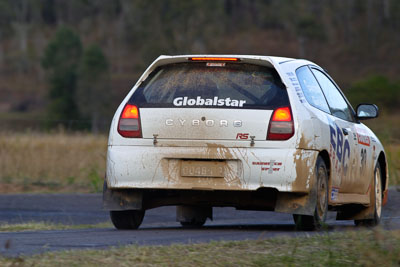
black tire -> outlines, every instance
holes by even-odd
[[[110,217],[112,222],[116,229],[121,230],[128,230],[137,229],[141,224],[143,220],[145,214],[145,210],[125,210],[121,211],[110,211]]]
[[[206,217],[205,219],[200,221],[184,222],[180,222],[180,224],[181,224],[183,228],[193,229],[197,228],[201,228],[205,223],[206,221]]]
[[[307,215],[302,215],[294,214],[293,218],[296,225],[296,229],[303,230],[308,230],[308,231],[321,229],[325,223],[328,211],[328,174],[326,166],[324,160],[319,156],[318,156],[315,169],[316,173],[317,185],[317,201],[314,214],[313,216]]]
[[[374,186],[374,190],[371,190],[371,194],[375,194],[372,197],[372,198],[374,202],[374,217],[371,219],[355,220],[354,222],[356,226],[362,226],[373,227],[379,225],[381,219],[382,211],[382,174],[380,166],[378,162],[377,164],[374,171],[374,178],[373,182]]]

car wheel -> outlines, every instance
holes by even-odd
[[[111,220],[113,224],[117,229],[122,230],[136,229],[139,227],[143,220],[145,212],[144,210],[125,210],[121,211],[110,211],[110,214]]]
[[[181,224],[183,228],[190,228],[195,229],[193,228],[198,228],[202,227],[205,223],[206,221],[206,217],[204,220],[198,221],[184,222],[180,222],[180,224]]]
[[[318,156],[316,166],[317,191],[317,201],[314,214],[313,216],[305,215],[300,215],[294,214],[293,216],[297,229],[302,230],[313,230],[320,229],[324,223],[326,219],[328,210],[328,174],[326,166],[322,158]]]
[[[370,193],[374,194],[373,197],[375,207],[374,212],[374,216],[372,219],[356,220],[355,221],[355,225],[358,226],[370,226],[372,227],[378,225],[380,222],[382,211],[382,184],[381,180],[382,174],[381,169],[379,163],[377,163],[374,173],[374,190]]]

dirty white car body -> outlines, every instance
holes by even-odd
[[[385,151],[378,138],[359,120],[377,117],[377,107],[370,105],[361,106],[356,114],[338,87],[322,68],[310,61],[276,57],[235,55],[186,55],[182,56],[161,56],[152,63],[119,106],[112,121],[109,137],[106,176],[104,190],[104,207],[111,211],[111,218],[117,229],[136,228],[141,224],[146,209],[167,205],[177,205],[177,220],[185,226],[201,226],[207,218],[212,218],[212,206],[231,206],[241,209],[270,210],[294,214],[295,223],[301,228],[308,229],[318,228],[323,222],[328,210],[338,210],[338,219],[352,219],[359,223],[378,224],[381,213],[381,207],[387,200],[388,175]],[[194,84],[200,86],[204,81],[216,88],[206,89],[193,88],[191,95],[179,94]],[[192,73],[207,73],[201,80],[185,80],[183,75],[193,68]],[[279,99],[269,99],[268,93],[261,92],[263,86],[269,87],[268,92],[278,91]],[[256,96],[265,99],[265,107],[257,103]],[[236,83],[242,83],[251,88],[245,92]],[[242,81],[236,80],[232,73],[241,73]],[[213,74],[219,72],[221,77],[215,82]],[[165,88],[159,92],[155,89],[146,89],[158,86]],[[177,75],[168,80],[168,72]],[[153,104],[143,98],[154,99]],[[250,83],[255,83],[253,94]],[[275,85],[270,85],[270,80],[274,81]],[[164,83],[173,83],[170,87]]]

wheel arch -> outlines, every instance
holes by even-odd
[[[383,194],[383,205],[385,205],[387,201],[388,179],[389,179],[388,174],[388,168],[386,156],[384,152],[382,151],[381,151],[378,157],[377,163],[380,165],[381,173],[382,190]]]
[[[329,154],[326,150],[322,150],[322,152],[321,150],[318,156],[320,156],[323,160],[326,166],[328,174],[328,181],[332,180],[330,179],[331,177],[330,178],[331,164]]]

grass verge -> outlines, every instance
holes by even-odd
[[[0,258],[0,265],[5,266],[144,266],[165,266],[348,266],[352,265],[359,266],[400,266],[400,231],[386,231],[378,229],[373,231],[367,230],[352,232],[343,232],[294,238],[276,238],[264,240],[221,242],[214,242],[203,244],[139,247],[134,245],[104,250],[69,251],[43,254],[30,257],[12,258]]]
[[[391,144],[393,145],[389,145],[385,146],[385,150],[387,157],[389,172],[390,185],[400,185],[400,144]]]
[[[0,133],[0,193],[43,192],[99,192],[102,188],[105,169],[107,142],[107,137],[81,133],[69,134],[60,132],[52,134],[36,133],[26,133],[22,134]]]
[[[72,225],[58,224],[46,222],[26,222],[28,223],[12,224],[4,223],[0,223],[0,232],[13,232],[30,231],[53,230],[60,230],[79,229],[102,228],[108,228],[113,227],[111,223],[110,222],[106,222],[95,224],[88,224]]]

